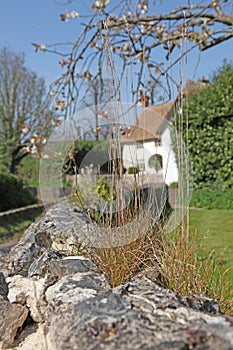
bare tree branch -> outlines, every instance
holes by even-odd
[[[227,33],[223,35],[222,36],[212,40],[207,43],[206,43],[202,46],[201,44],[200,46],[200,50],[203,51],[204,51],[210,48],[211,47],[212,47],[221,43],[232,38],[233,36],[233,32],[229,33]]]
[[[144,85],[145,93],[149,94],[150,101],[154,101],[155,88],[161,78],[170,79],[169,70],[190,51],[197,47],[202,51],[219,44],[233,37],[233,17],[230,0],[203,0],[190,5],[184,0],[182,4],[167,13],[158,14],[157,5],[152,1],[146,1],[123,0],[118,2],[102,0],[93,1],[90,10],[91,15],[87,17],[81,14],[83,29],[69,51],[70,42],[63,46],[58,44],[45,46],[38,44],[34,44],[36,51],[46,51],[61,55],[70,59],[61,61],[65,73],[51,85],[51,90],[55,92],[53,100],[64,98],[67,102],[67,108],[64,112],[64,116],[75,110],[77,101],[82,97],[84,82],[98,77],[100,91],[104,91],[103,86],[107,73],[106,66],[110,67],[112,89],[110,95],[117,99],[121,98],[121,89],[126,80],[127,75],[131,74],[132,86],[131,92],[135,103],[139,98],[139,89]],[[80,20],[75,12],[67,13],[61,15],[62,19]],[[155,62],[156,50],[164,51],[164,62]],[[75,4],[75,0],[69,2]]]

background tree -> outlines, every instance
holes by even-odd
[[[100,125],[100,120],[106,120],[107,115],[105,109],[104,111],[104,107],[111,99],[111,92],[108,91],[109,84],[107,79],[102,80],[100,75],[92,79],[92,77],[86,82],[82,100],[80,104],[82,108],[90,108],[93,112],[95,123],[91,120],[88,121],[89,127],[88,137],[91,138],[93,133],[93,135],[96,141],[100,139],[106,138],[110,131],[107,123],[103,126]],[[101,104],[102,110],[99,110]]]
[[[25,65],[24,55],[16,53],[7,48],[3,48],[0,52],[0,145],[0,161],[10,172],[15,173],[17,166],[24,157],[30,153],[37,153],[42,157],[42,147],[46,142],[46,138],[51,127],[53,112],[50,111],[46,95],[45,81],[34,73],[27,69]]]
[[[61,21],[65,22],[71,20],[81,21],[83,29],[73,44],[72,49],[67,49],[68,45],[48,45],[33,43],[36,51],[51,52],[59,55],[59,62],[65,73],[51,85],[51,93],[57,98],[64,99],[69,107],[66,113],[73,112],[83,91],[82,87],[86,79],[90,80],[109,78],[111,94],[118,101],[122,95],[129,102],[137,102],[140,97],[140,89],[144,88],[144,94],[154,103],[154,88],[161,79],[165,79],[167,88],[164,95],[166,99],[171,97],[169,86],[171,81],[170,70],[176,64],[189,52],[198,47],[202,52],[233,37],[233,25],[232,0],[205,0],[192,2],[183,0],[179,6],[166,13],[158,13],[159,4],[152,0],[122,0],[117,2],[112,0],[93,0],[87,13],[83,14],[76,11],[74,6],[78,6],[78,2],[74,0],[68,0],[66,9],[60,16]],[[155,59],[164,51],[164,58],[159,61]],[[177,85],[178,93],[182,83],[182,79]]]
[[[223,66],[215,73],[210,83],[200,90],[193,93],[188,96],[188,105],[184,110],[184,115],[188,107],[189,116],[187,129],[186,118],[181,118],[183,122],[183,138],[188,146],[190,158],[192,162],[195,186],[199,188],[208,187],[214,187],[227,188],[232,187],[233,183],[232,171],[233,167],[233,142],[232,144],[233,136],[233,65],[225,62]]]

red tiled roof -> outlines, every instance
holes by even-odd
[[[172,101],[157,105],[153,105],[145,108],[134,124],[133,124],[128,132],[123,136],[122,140],[125,142],[135,141],[138,142],[146,140],[151,140],[160,137],[166,123],[172,116],[172,111],[174,106],[176,102]],[[208,82],[204,80],[195,81],[187,80],[184,89],[181,91],[180,96],[177,100],[185,95],[192,93],[198,90],[202,89],[208,85]]]
[[[157,105],[153,105],[145,108],[134,124],[133,124],[128,132],[122,137],[125,142],[135,141],[134,142],[154,139],[160,137],[166,123],[170,118],[172,109],[174,105],[174,101]]]

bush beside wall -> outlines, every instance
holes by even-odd
[[[190,205],[191,206],[208,209],[232,209],[233,207],[233,188],[229,189],[224,189],[226,190],[217,189],[195,189],[193,193]]]
[[[1,197],[0,206],[0,211],[4,211],[29,205],[35,203],[35,200],[28,191],[24,188],[24,184],[23,181],[16,176],[11,174],[4,173],[0,173],[0,199]]]

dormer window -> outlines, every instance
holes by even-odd
[[[137,149],[142,149],[143,147],[143,142],[137,142],[136,145]]]
[[[155,147],[157,147],[161,146],[161,138],[156,138],[154,142]]]

